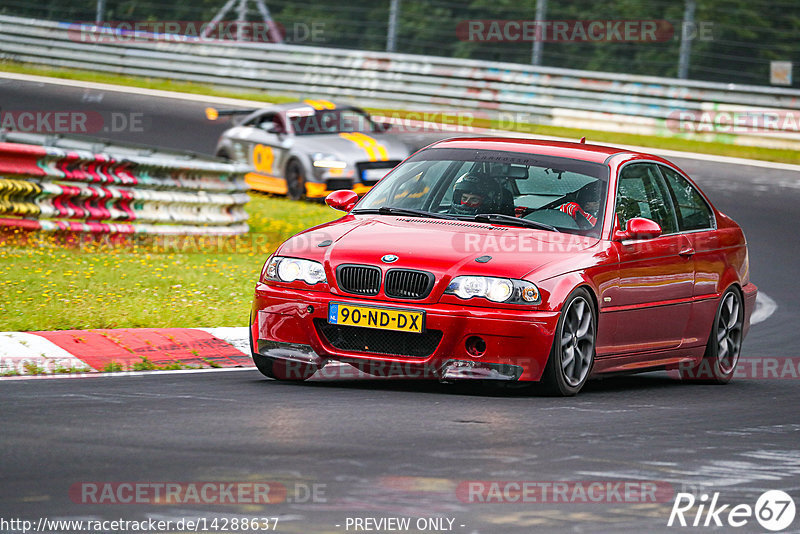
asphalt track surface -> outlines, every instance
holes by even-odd
[[[681,383],[662,372],[590,382],[578,397],[566,399],[541,398],[415,381],[359,380],[322,380],[294,386],[264,379],[255,369],[224,372],[73,379],[11,380],[0,384],[0,518],[147,519],[281,517],[277,532],[329,533],[354,532],[347,518],[418,517],[453,519],[452,532],[474,533],[581,532],[705,532],[711,528],[667,528],[672,498],[654,503],[615,502],[477,503],[459,499],[458,487],[466,481],[600,481],[645,480],[669,485],[673,491],[720,492],[719,503],[752,504],[767,488],[787,491],[800,506],[800,389],[798,379],[741,379],[723,387]],[[770,319],[752,326],[742,355],[751,358],[795,357],[800,315],[796,295],[800,174],[787,171],[673,158],[710,196],[715,205],[742,225],[748,238],[753,281],[778,304]],[[1,110],[85,110],[144,114],[144,132],[106,132],[106,137],[210,153],[224,124],[208,124],[199,103],[0,80]],[[70,499],[69,488],[92,481],[161,483],[203,481],[284,483],[292,501],[269,504],[77,504]],[[764,532],[752,518],[745,527],[715,531]],[[307,502],[305,489],[318,484],[317,498]],[[799,518],[784,532],[800,532]]]

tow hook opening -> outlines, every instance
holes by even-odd
[[[486,341],[479,336],[469,336],[465,342],[465,347],[467,352],[469,356],[478,358],[484,356],[486,352],[487,348]]]

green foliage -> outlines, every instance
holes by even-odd
[[[124,371],[124,367],[121,363],[113,361],[109,361],[105,366],[102,371],[106,373],[111,373],[120,372]]]

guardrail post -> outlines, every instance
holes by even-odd
[[[400,4],[400,0],[391,0],[390,7],[388,27],[387,42],[386,48],[387,52],[394,52],[396,48],[396,38]]]
[[[694,19],[696,4],[696,0],[686,0],[683,21],[681,27],[681,41],[679,55],[678,78],[683,79],[687,79],[690,59],[691,47],[691,42],[694,32],[692,32],[692,36],[686,35],[690,33],[686,30],[694,27]]]
[[[102,23],[105,18],[105,0],[97,0],[96,7],[96,18],[95,23],[98,25]]]
[[[540,31],[535,32],[533,46],[531,63],[534,65],[541,65],[542,61],[543,45],[543,32]],[[537,0],[536,11],[536,20],[537,24],[543,24],[546,16],[547,0]]]

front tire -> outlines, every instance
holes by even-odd
[[[681,375],[684,380],[698,380],[704,383],[721,384],[726,384],[732,379],[741,351],[743,337],[744,309],[740,292],[735,288],[729,288],[722,296],[714,319],[704,355],[700,363],[690,369],[681,371]]]
[[[305,198],[305,174],[301,164],[297,159],[291,159],[288,164],[286,171],[287,193],[287,197],[292,200],[300,200]]]
[[[557,326],[550,354],[540,384],[541,393],[554,396],[573,396],[581,390],[590,375],[594,362],[597,321],[592,299],[586,288],[578,288],[570,294],[564,304]]]

